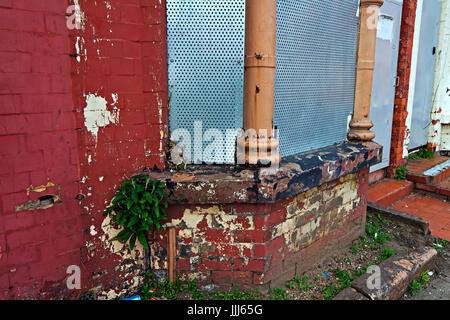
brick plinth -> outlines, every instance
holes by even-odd
[[[177,251],[176,274],[181,279],[197,279],[204,283],[211,283],[224,287],[234,284],[243,287],[279,287],[287,280],[305,271],[314,264],[344,248],[364,232],[365,218],[367,202],[368,169],[313,188],[296,196],[270,204],[197,205],[178,205],[170,207],[168,227],[175,227],[177,236]],[[166,232],[155,234],[155,242],[151,245],[150,266],[155,275],[165,277],[167,267],[167,243]]]

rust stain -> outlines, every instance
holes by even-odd
[[[183,182],[195,180],[196,177],[194,175],[190,175],[182,173],[180,174],[175,174],[173,175],[171,180],[176,183],[181,182]]]

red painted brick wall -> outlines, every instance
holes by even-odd
[[[406,163],[406,159],[403,158],[403,151],[406,134],[408,134],[406,126],[406,119],[408,114],[407,110],[409,89],[410,71],[413,45],[415,21],[417,4],[417,0],[404,0],[403,4],[402,19],[400,35],[398,69],[397,73],[398,79],[398,84],[395,95],[393,122],[390,158],[390,166],[387,171],[388,175],[392,177],[396,169]]]
[[[97,293],[99,298],[106,297],[112,298],[126,291],[126,287],[139,284],[133,279],[145,270],[130,260],[142,261],[145,257],[124,251],[119,254],[111,253],[110,235],[105,235],[102,225],[105,218],[102,214],[122,180],[145,168],[164,168],[168,115],[165,9],[165,1],[153,0],[89,1],[79,1],[84,18],[81,30],[72,30],[70,47],[71,52],[77,56],[72,56],[73,92],[80,161],[80,191],[86,198],[80,202],[80,209],[83,213],[85,230],[84,239],[85,266],[89,273],[83,281],[86,290],[102,285],[102,289]],[[115,123],[99,127],[96,136],[86,127],[88,103],[89,96],[107,100],[107,111],[117,114]],[[131,256],[138,259],[125,259]]]
[[[66,2],[57,0],[37,1],[14,0],[0,2],[0,202],[0,298],[26,299],[47,297],[53,282],[65,279],[67,266],[80,263],[80,248],[82,244],[82,228],[80,212],[74,196],[78,193],[78,157],[73,110],[68,43],[68,31],[65,27]],[[15,212],[15,206],[49,193],[57,194],[57,188],[53,187],[41,192],[30,192],[28,196],[26,188],[47,185],[48,181],[60,186],[63,203],[45,210]]]
[[[49,0],[41,1],[0,1],[0,194],[1,221],[0,226],[0,297],[14,299],[73,298],[92,289],[101,286],[93,295],[113,297],[124,290],[124,285],[136,285],[132,280],[139,271],[135,266],[123,265],[123,253],[112,252],[102,226],[104,218],[102,214],[122,179],[146,167],[164,167],[164,151],[167,132],[167,87],[165,25],[165,2],[156,0],[77,1],[83,14],[82,29],[67,28],[66,10],[74,1]],[[45,210],[14,212],[16,206],[48,193],[57,193],[57,188],[53,187],[41,193],[32,192],[27,196],[27,187],[45,185],[50,181],[61,188],[62,203]],[[81,268],[82,290],[66,290],[66,267],[77,264]],[[107,109],[97,110],[103,101]],[[123,277],[128,277],[132,284],[127,284]]]

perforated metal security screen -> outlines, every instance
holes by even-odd
[[[358,24],[359,17],[357,17],[358,0],[278,0],[277,15],[277,61],[275,93],[274,125],[279,128],[280,150],[282,157],[327,146],[346,140],[348,116],[353,112]]]
[[[286,156],[331,145],[346,140],[348,117],[353,112],[358,24],[358,0],[278,0],[277,15],[277,61],[275,91],[274,125],[279,129],[280,153]],[[211,163],[210,158],[204,156],[205,147],[212,142],[203,140],[205,132],[213,127],[223,134],[223,156],[214,157],[215,162],[234,163],[235,139],[226,136],[226,130],[241,128],[243,123],[243,100],[245,25],[245,0],[167,0],[167,16],[170,112],[169,116],[171,133],[180,128],[187,130],[192,137],[192,161],[199,159]]]
[[[172,133],[179,128],[185,129],[192,135],[192,161],[202,160],[206,162],[227,163],[234,163],[236,138],[226,138],[226,130],[243,128],[243,100],[245,25],[245,0],[167,0],[168,73],[169,78],[170,114],[170,129]],[[208,152],[207,147],[212,143],[221,144],[225,144],[222,153]],[[210,131],[210,135],[203,136],[209,129],[217,129],[223,135],[223,141],[212,141],[219,136],[216,131]],[[210,141],[202,141],[202,137],[211,138]],[[197,121],[197,129],[193,128]],[[213,155],[208,157],[204,153]]]

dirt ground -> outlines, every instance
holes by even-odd
[[[450,300],[450,250],[448,246],[439,250],[438,256],[434,270],[432,270],[433,274],[430,278],[430,281],[425,285],[413,296],[409,291],[404,295],[403,300]]]
[[[405,255],[413,251],[418,247],[424,244],[425,240],[410,232],[405,225],[385,219],[379,219],[376,211],[369,209],[368,214],[368,224],[379,224],[379,233],[383,233],[391,239],[381,243],[377,243],[374,238],[367,235],[353,242],[353,246],[337,255],[330,258],[310,271],[300,277],[303,282],[299,286],[295,283],[291,288],[286,290],[287,295],[293,300],[332,299],[349,281],[358,276],[358,270],[362,270],[366,266],[373,264],[377,264],[386,258],[380,257],[384,249],[392,253]]]

